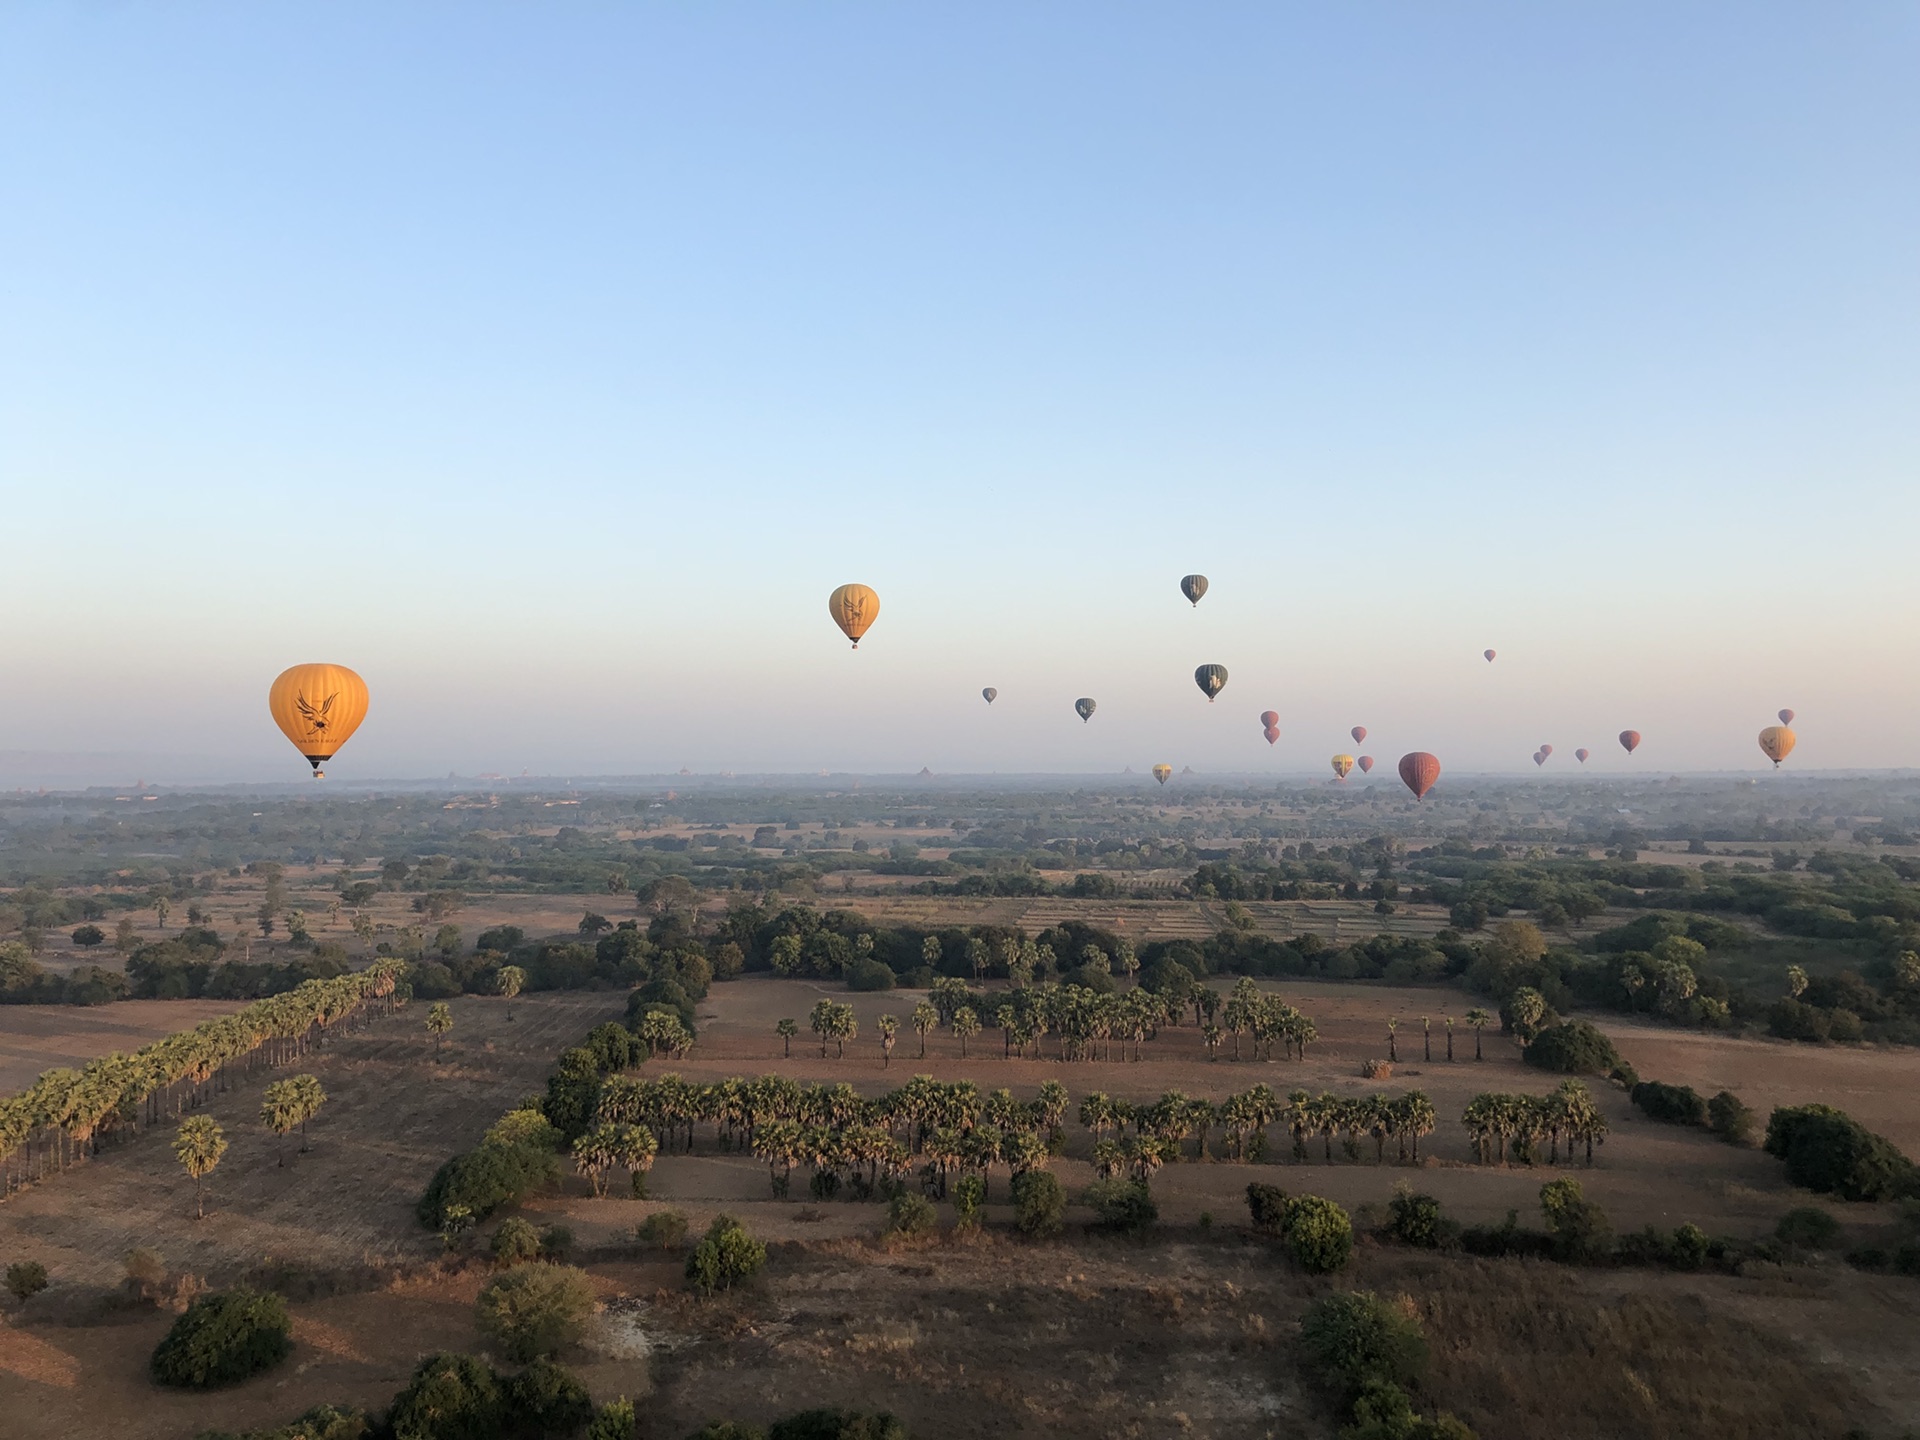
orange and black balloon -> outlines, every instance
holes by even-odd
[[[321,767],[352,735],[368,714],[369,689],[356,671],[334,664],[303,664],[289,668],[277,677],[270,688],[269,709],[277,725],[309,761],[316,779],[325,777]]]

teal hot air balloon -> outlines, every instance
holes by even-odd
[[[1211,703],[1224,688],[1228,679],[1228,673],[1225,667],[1217,664],[1203,664],[1194,671],[1195,682]]]
[[[1095,700],[1086,697],[1082,697],[1076,700],[1074,707],[1076,712],[1084,722],[1090,720],[1097,707]]]

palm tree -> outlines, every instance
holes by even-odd
[[[222,1128],[209,1116],[202,1114],[189,1117],[180,1126],[172,1146],[183,1168],[196,1183],[197,1218],[204,1218],[204,1178],[216,1168],[228,1147]]]
[[[1431,1063],[1431,1016],[1422,1016],[1424,1055],[1424,1063]]]
[[[658,1140],[648,1128],[638,1125],[623,1125],[616,1128],[612,1153],[615,1163],[629,1171],[630,1187],[634,1198],[644,1198],[646,1193],[645,1178],[659,1150]]]
[[[292,1077],[297,1114],[302,1133],[301,1152],[305,1153],[309,1147],[307,1141],[307,1125],[325,1103],[327,1096],[316,1076],[308,1074]]]
[[[453,1028],[453,1019],[449,1006],[444,1002],[436,1002],[430,1007],[425,1023],[425,1028],[434,1036],[435,1044],[434,1053],[436,1061],[438,1060],[444,1035]]]
[[[1409,1091],[1399,1100],[1399,1133],[1411,1140],[1413,1161],[1419,1161],[1418,1146],[1420,1138],[1432,1132],[1437,1124],[1437,1113],[1430,1099],[1421,1090]]]
[[[981,1025],[974,1010],[969,1006],[961,1006],[953,1014],[952,1028],[961,1045],[963,1059],[967,1058],[967,1043],[970,1037],[978,1033]]]
[[[1492,1021],[1493,1016],[1483,1008],[1474,1007],[1468,1011],[1465,1018],[1467,1023],[1475,1030],[1475,1059],[1477,1063],[1483,1059],[1481,1039],[1484,1027]]]
[[[940,1023],[937,1008],[928,1001],[923,999],[915,1005],[910,1017],[910,1023],[919,1035],[920,1041],[919,1058],[925,1059],[926,1049],[926,1036]]]
[[[589,1178],[594,1196],[598,1198],[604,1194],[604,1173],[616,1163],[616,1151],[619,1145],[618,1128],[614,1123],[599,1122],[577,1137],[572,1146],[572,1153],[577,1171]]]
[[[284,1140],[299,1122],[298,1100],[293,1080],[287,1079],[270,1083],[262,1093],[261,1120],[279,1139],[277,1150],[277,1167],[284,1167]]]
[[[791,1052],[790,1048],[791,1040],[797,1033],[797,1022],[791,1017],[779,1019],[776,1026],[776,1032],[783,1041],[783,1058],[790,1058]]]
[[[1388,1020],[1387,1024],[1389,1051],[1389,1064],[1397,1064],[1396,1034],[1399,1022],[1397,1016]]]
[[[506,1018],[510,1023],[512,1019],[511,1001],[524,989],[528,974],[523,968],[516,965],[505,965],[499,970],[496,981],[496,991],[506,1002]]]
[[[821,1058],[826,1058],[828,1043],[833,1037],[836,1003],[829,999],[823,998],[815,1003],[810,1013],[810,1028],[820,1039],[820,1048]]]
[[[1450,1015],[1445,1017],[1446,1037],[1446,1058],[1449,1063],[1454,1062],[1453,1045],[1455,1020]]]
[[[891,1055],[896,1042],[899,1023],[898,1018],[890,1014],[882,1014],[875,1023],[880,1035],[883,1052],[883,1068],[889,1068]]]

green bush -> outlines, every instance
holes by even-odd
[[[656,1212],[646,1217],[636,1229],[635,1236],[639,1243],[650,1248],[662,1250],[678,1250],[684,1245],[689,1226],[687,1215],[676,1210],[669,1209]]]
[[[1810,1206],[1796,1208],[1787,1212],[1777,1224],[1774,1236],[1782,1243],[1797,1249],[1823,1250],[1833,1248],[1841,1233],[1841,1223],[1826,1211]]]
[[[893,990],[896,982],[892,970],[878,960],[868,959],[853,959],[847,965],[844,972],[848,989],[863,992],[880,992]]]
[[[1660,1082],[1644,1081],[1634,1085],[1630,1093],[1631,1102],[1652,1119],[1666,1123],[1693,1126],[1705,1126],[1708,1118],[1707,1102],[1689,1087],[1668,1085]]]
[[[1012,1193],[1017,1227],[1022,1234],[1036,1238],[1054,1235],[1062,1229],[1066,1205],[1066,1192],[1060,1180],[1050,1172],[1036,1169],[1023,1172],[1012,1181]]]
[[[938,1222],[935,1207],[926,1197],[918,1193],[902,1190],[894,1195],[889,1204],[888,1230],[892,1232],[910,1236],[925,1234],[933,1230]]]
[[[1404,1182],[1397,1184],[1390,1200],[1388,1232],[1401,1243],[1422,1248],[1437,1248],[1441,1243],[1443,1228],[1441,1205],[1434,1196],[1414,1192]]]
[[[452,1157],[438,1169],[416,1207],[416,1215],[423,1227],[442,1229],[449,1206],[465,1205],[474,1220],[482,1220],[558,1178],[559,1167],[558,1155],[530,1144],[486,1145]]]
[[[342,1410],[329,1404],[323,1404],[313,1408],[285,1426],[264,1430],[252,1430],[242,1433],[219,1431],[201,1431],[195,1440],[364,1440],[372,1428],[363,1412],[351,1409]]]
[[[417,1364],[407,1385],[396,1395],[385,1422],[396,1440],[498,1440],[506,1419],[502,1390],[491,1367],[471,1355],[442,1352],[427,1356]]]
[[[553,1440],[576,1435],[594,1419],[594,1406],[584,1386],[565,1369],[545,1358],[536,1358],[522,1371],[506,1380],[503,1387],[508,1428],[524,1440]]]
[[[1342,1440],[1475,1440],[1473,1431],[1450,1413],[1422,1417],[1415,1411],[1411,1399],[1401,1386],[1384,1380],[1372,1380],[1365,1383],[1353,1403],[1354,1423],[1341,1429]]]
[[[509,1357],[523,1363],[551,1354],[581,1338],[595,1303],[593,1289],[584,1271],[565,1265],[520,1266],[493,1279],[480,1293],[475,1315],[481,1332],[498,1343]]]
[[[22,1261],[10,1265],[5,1272],[5,1285],[9,1292],[22,1304],[48,1287],[49,1277],[46,1267],[39,1261]]]
[[[722,1214],[716,1217],[704,1238],[689,1256],[686,1267],[686,1277],[695,1288],[708,1296],[755,1275],[766,1261],[766,1247],[752,1238],[734,1217]]]
[[[601,1407],[588,1426],[587,1440],[633,1440],[637,1423],[636,1411],[632,1402],[623,1395]]]
[[[149,1366],[153,1380],[162,1385],[184,1388],[211,1388],[235,1383],[270,1368],[285,1358],[291,1348],[289,1320],[283,1298],[276,1294],[237,1288],[198,1297],[179,1317],[154,1352]]]
[[[1115,1179],[1097,1181],[1084,1192],[1084,1202],[1096,1212],[1101,1226],[1112,1231],[1131,1233],[1146,1229],[1158,1220],[1158,1210],[1145,1181]]]
[[[1897,1148],[1837,1109],[1822,1105],[1777,1108],[1770,1116],[1763,1148],[1785,1162],[1790,1182],[1819,1193],[1830,1193],[1852,1201],[1882,1201],[1913,1192],[1915,1184],[1914,1166]]]
[[[1752,1144],[1758,1125],[1754,1112],[1729,1091],[1722,1090],[1708,1101],[1708,1123],[1713,1132],[1732,1144],[1744,1146]]]
[[[1367,1291],[1341,1291],[1314,1302],[1302,1320],[1301,1337],[1304,1350],[1318,1374],[1354,1396],[1372,1381],[1404,1386],[1416,1382],[1424,1372],[1429,1350],[1417,1319]]]
[[[491,1243],[491,1254],[496,1263],[508,1267],[538,1258],[541,1250],[540,1233],[530,1222],[518,1217],[510,1217],[497,1228]]]
[[[1284,1227],[1287,1196],[1280,1188],[1268,1184],[1250,1183],[1246,1190],[1250,1219],[1256,1229],[1268,1233],[1277,1233]]]
[[[767,1434],[767,1440],[910,1440],[903,1424],[888,1412],[866,1413],[827,1408],[799,1412],[774,1422]]]
[[[1570,1021],[1542,1031],[1522,1055],[1527,1064],[1558,1073],[1581,1075],[1609,1075],[1621,1062],[1608,1036],[1586,1021]]]
[[[1597,1258],[1607,1250],[1611,1227],[1599,1204],[1585,1199],[1579,1182],[1570,1178],[1547,1182],[1540,1190],[1539,1199],[1543,1214],[1552,1233],[1554,1251],[1562,1260],[1585,1261]]]
[[[966,1229],[977,1228],[981,1222],[985,1204],[986,1186],[984,1178],[975,1174],[966,1174],[956,1180],[952,1188],[951,1197],[955,1212],[957,1228]]]
[[[1678,1227],[1674,1234],[1670,1250],[1673,1261],[1679,1268],[1689,1270],[1698,1269],[1707,1259],[1711,1243],[1706,1233],[1696,1225],[1688,1223]]]
[[[1352,1255],[1353,1239],[1351,1220],[1346,1211],[1335,1202],[1318,1196],[1307,1195],[1291,1198],[1287,1204],[1284,1233],[1286,1242],[1297,1263],[1310,1274],[1331,1274],[1343,1269]]]

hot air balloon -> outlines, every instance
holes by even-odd
[[[1369,755],[1363,755],[1358,758],[1356,763],[1363,773],[1370,773],[1375,762],[1373,757]]]
[[[985,687],[981,692],[985,701],[990,705],[997,699],[997,689],[994,687]]]
[[[1796,714],[1795,711],[1789,708],[1784,708],[1777,712],[1779,721],[1782,726],[1791,726]]]
[[[1228,678],[1228,673],[1225,667],[1217,664],[1203,664],[1196,669],[1194,676],[1196,684],[1208,698],[1210,703],[1223,690]]]
[[[1553,752],[1553,746],[1549,743],[1543,743],[1539,748],[1539,752],[1542,757],[1550,757]]]
[[[1792,729],[1782,726],[1772,726],[1762,730],[1758,737],[1759,746],[1777,768],[1795,747],[1797,737]]]
[[[1630,755],[1641,742],[1641,733],[1633,730],[1623,730],[1618,737],[1619,742]]]
[[[1181,578],[1180,589],[1195,607],[1210,587],[1206,576],[1197,574],[1191,574]]]
[[[1084,722],[1090,719],[1097,707],[1095,701],[1090,698],[1083,697],[1076,700],[1074,708]]]
[[[1356,743],[1360,743],[1364,741],[1368,734],[1367,728],[1363,726],[1356,726],[1351,729],[1350,734],[1353,739]]]
[[[845,584],[836,589],[829,598],[829,612],[834,621],[850,639],[855,650],[860,640],[877,617],[880,605],[877,594],[869,587],[859,584]]]
[[[1398,767],[1400,777],[1418,799],[1423,799],[1437,781],[1441,772],[1441,766],[1436,756],[1426,752],[1412,752],[1401,757]]]
[[[1152,767],[1152,775],[1163,787],[1172,774],[1172,767],[1167,764],[1157,764]]]
[[[1259,719],[1264,729],[1278,728],[1280,718],[1277,712],[1269,710],[1261,713]]]
[[[1488,649],[1483,652],[1485,660],[1490,663],[1494,661],[1496,657],[1496,651],[1492,649]]]
[[[1536,766],[1543,766],[1548,757],[1544,751],[1536,751],[1532,757]]]
[[[1343,754],[1337,754],[1331,758],[1331,765],[1337,779],[1344,781],[1354,767],[1355,761],[1351,755]]]
[[[1584,747],[1575,750],[1576,759],[1583,764],[1587,761],[1590,755],[1590,751]]]
[[[1280,728],[1276,725],[1271,725],[1264,728],[1263,734],[1270,746],[1275,743],[1281,736]]]
[[[370,693],[359,675],[346,667],[329,664],[305,664],[292,667],[280,674],[269,689],[269,709],[276,723],[312,765],[315,779],[325,778],[321,766],[352,736],[366,716]]]

